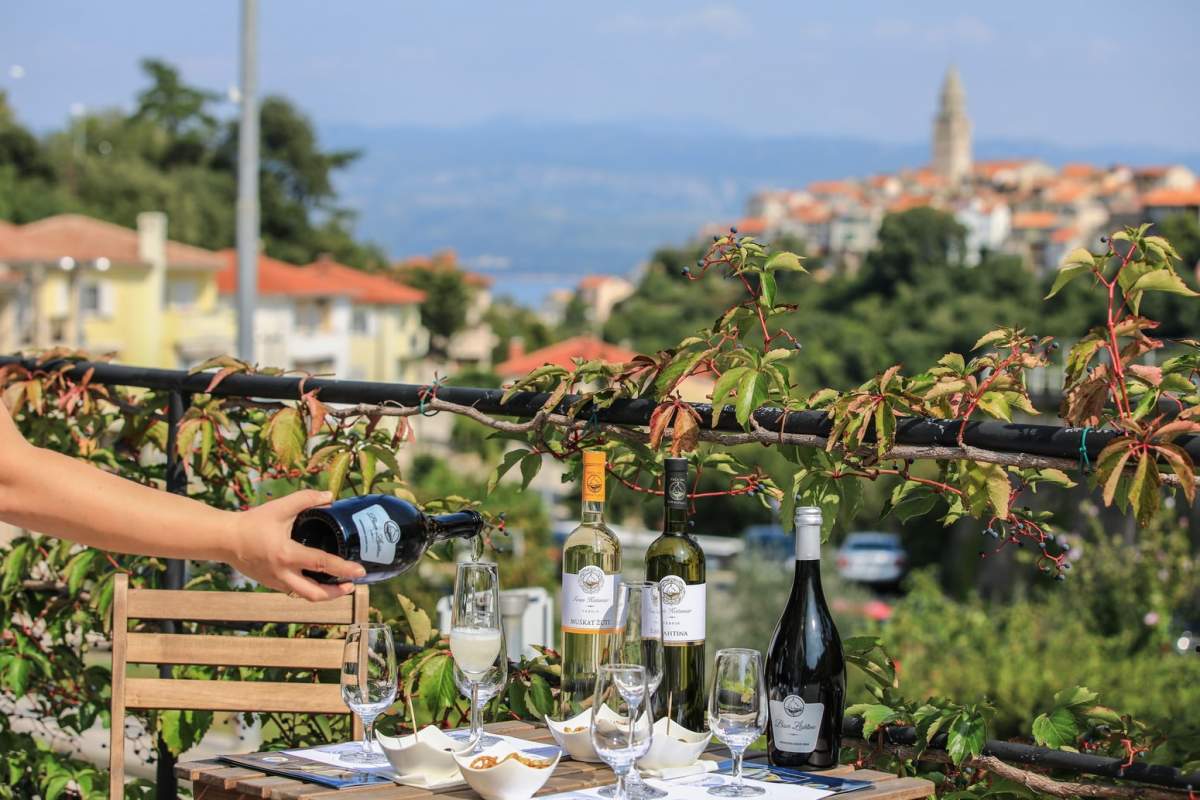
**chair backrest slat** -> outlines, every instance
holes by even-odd
[[[113,680],[110,744],[110,798],[122,798],[124,790],[124,722],[126,708],[248,712],[347,713],[338,684],[143,678],[128,677],[125,672],[128,663],[308,669],[337,669],[341,666],[343,639],[194,634],[129,633],[129,620],[161,620],[210,622],[279,623],[313,625],[346,625],[368,621],[369,595],[366,586],[358,586],[354,594],[319,604],[275,593],[187,591],[131,589],[124,573],[115,578],[113,604]],[[352,738],[361,737],[361,723],[352,717]]]
[[[288,639],[268,637],[142,633],[128,633],[126,659],[128,663],[295,668],[304,669],[335,669],[340,666],[344,641],[340,638],[332,639]]]
[[[126,704],[128,708],[147,709],[174,709],[240,712],[252,711],[269,712],[324,713],[347,713],[347,708],[342,698],[340,685],[331,683],[291,683],[248,681],[240,682],[185,679],[126,678]]]
[[[354,610],[354,594],[325,602],[317,603],[276,593],[222,592],[131,589],[129,593],[128,615],[129,619],[159,620],[300,623],[333,625],[351,623]]]

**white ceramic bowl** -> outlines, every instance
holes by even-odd
[[[574,760],[595,763],[602,763],[602,759],[596,754],[592,741],[590,728],[592,713],[590,708],[565,721],[555,720],[547,716],[545,721],[556,743]]]
[[[707,747],[711,739],[711,732],[698,732],[692,731],[674,722],[670,722],[668,734],[668,719],[664,717],[655,723],[650,750],[637,762],[640,769],[659,770],[691,766],[696,762]]]
[[[376,738],[395,771],[405,778],[424,778],[427,784],[436,784],[459,777],[459,768],[454,754],[468,750],[470,743],[456,741],[434,726],[426,726],[417,736],[391,737],[376,732]]]
[[[538,756],[528,756],[539,761],[549,761],[548,766],[538,768],[529,766],[513,758],[500,761],[496,766],[480,769],[472,769],[470,764],[481,756],[493,756],[499,760],[518,750],[508,743],[502,741],[476,754],[456,753],[454,757],[465,780],[485,800],[527,800],[543,787],[554,771],[561,757],[561,751],[549,759]]]

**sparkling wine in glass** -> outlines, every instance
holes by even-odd
[[[663,670],[662,609],[659,585],[653,582],[632,582],[623,584],[618,597],[618,630],[612,650],[616,662],[643,666],[645,673],[645,688],[648,708],[654,709],[653,696],[662,680]],[[635,765],[630,768],[626,782],[626,792],[630,800],[650,800],[665,797],[667,793],[642,781]],[[615,786],[605,786],[598,793],[604,797],[614,797],[616,790]]]
[[[364,733],[361,751],[342,754],[342,761],[368,765],[380,765],[388,763],[386,757],[374,747],[374,723],[377,717],[393,703],[397,692],[397,664],[392,634],[389,626],[378,624],[355,624],[350,626],[344,646],[341,675],[341,689],[343,700],[354,714],[358,715],[363,724]]]
[[[598,756],[613,769],[617,779],[612,796],[615,800],[630,800],[626,790],[626,778],[635,761],[647,753],[651,744],[652,730],[649,717],[649,694],[646,683],[646,670],[641,664],[602,664],[598,669],[592,707],[593,711],[590,729],[593,746]]]
[[[492,666],[478,682],[476,694],[476,704],[480,713],[487,703],[503,691],[507,684],[508,670],[508,662],[505,645],[502,637],[500,649]],[[475,741],[478,735],[477,747],[483,749],[499,742],[499,737],[489,735],[481,730],[471,729],[466,736],[468,741]],[[460,692],[469,697],[472,693],[471,680],[455,662],[454,675],[455,683]],[[472,720],[478,719],[473,715]]]
[[[453,599],[450,647],[454,662],[465,678],[470,706],[471,753],[483,750],[483,733],[480,718],[480,691],[499,658],[505,658],[501,625],[498,576],[496,564],[487,562],[463,562],[458,564]]]
[[[763,787],[744,785],[742,778],[742,759],[744,751],[764,732],[767,723],[768,711],[761,653],[755,650],[733,648],[719,650],[716,655],[707,712],[709,728],[729,748],[733,757],[734,782],[709,788],[709,794],[725,797],[747,797],[765,793]]]

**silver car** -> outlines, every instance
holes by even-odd
[[[907,555],[897,534],[881,532],[856,532],[848,535],[837,553],[837,566],[839,574],[847,580],[871,584],[893,584],[899,581],[903,574],[907,563]]]

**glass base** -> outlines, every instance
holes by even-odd
[[[747,797],[760,795],[765,793],[765,788],[743,784],[739,785],[731,783],[713,787],[708,790],[708,794],[723,797]]]
[[[389,762],[385,755],[381,753],[375,752],[366,753],[361,750],[356,750],[351,752],[341,754],[339,759],[345,762],[359,764],[388,764]]]
[[[477,752],[487,747],[489,747],[502,741],[499,737],[488,734],[484,732],[475,746],[474,752]],[[471,734],[469,730],[457,731],[448,734],[452,739],[462,742],[468,742],[471,738]]]
[[[640,780],[636,782],[626,781],[626,797],[630,800],[654,800],[665,797],[669,794]],[[602,797],[610,798],[615,796],[616,792],[615,783],[600,788],[597,793]]]

